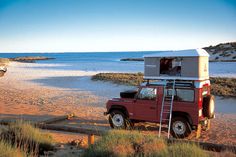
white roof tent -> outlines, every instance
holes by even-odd
[[[153,54],[145,55],[144,58],[151,57],[193,57],[204,56],[209,57],[209,54],[203,49],[188,49],[190,50],[186,50],[172,51],[165,51]]]
[[[148,55],[144,56],[144,79],[166,79],[187,80],[205,80],[209,79],[209,72],[208,67],[209,63],[209,54],[203,49],[189,49],[191,50],[171,51],[166,51]]]

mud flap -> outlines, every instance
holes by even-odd
[[[206,126],[206,131],[210,129],[211,126],[210,121],[209,119]]]
[[[208,119],[206,124],[203,125],[202,128],[203,131],[208,131],[210,128],[210,119]]]
[[[201,124],[198,124],[196,132],[196,138],[199,138],[201,135],[201,128],[202,128]]]

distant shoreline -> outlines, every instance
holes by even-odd
[[[6,58],[0,58],[0,65],[5,65],[10,64],[8,63],[12,61],[19,62],[24,62],[28,63],[28,62],[30,63],[41,60],[49,60],[56,59],[51,57],[35,56],[24,56],[22,57]]]
[[[36,61],[43,60],[51,60],[56,58],[45,57],[37,56],[23,56],[25,57],[21,57],[9,58],[10,61],[23,62],[31,62],[31,63]]]

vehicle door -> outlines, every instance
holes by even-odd
[[[157,117],[157,88],[155,87],[141,87],[138,94],[137,95],[134,105],[134,109],[135,119],[143,120],[148,121],[156,121]]]

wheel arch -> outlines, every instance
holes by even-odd
[[[121,111],[125,116],[129,117],[128,111],[127,111],[126,107],[119,105],[112,105],[108,112],[109,115],[112,111],[117,110]]]
[[[186,119],[186,121],[187,119],[189,123],[192,127],[193,125],[193,121],[191,117],[188,113],[179,111],[173,111],[172,115],[172,119],[174,117],[182,117]]]

